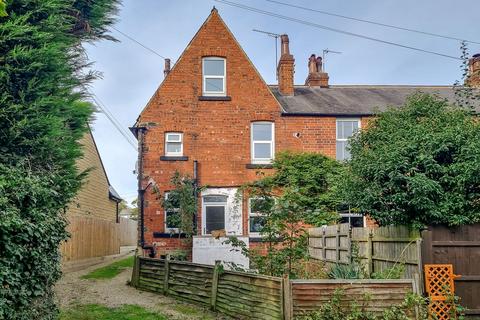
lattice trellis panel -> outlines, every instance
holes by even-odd
[[[430,317],[439,320],[449,320],[455,313],[451,311],[452,305],[448,300],[449,298],[454,296],[454,279],[458,276],[453,273],[453,266],[450,264],[433,264],[424,266],[425,276],[426,291],[430,299],[429,310]]]

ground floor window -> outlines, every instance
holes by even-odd
[[[175,233],[179,233],[180,220],[179,209],[180,205],[179,204],[178,199],[173,198],[172,193],[165,192],[165,202],[168,202],[168,208],[165,209],[165,215],[164,219],[165,223],[165,232]]]
[[[266,222],[265,218],[265,214],[270,211],[274,203],[274,199],[269,197],[264,197],[262,198],[259,197],[255,198],[249,198],[249,232],[250,236],[259,236]]]
[[[225,230],[225,219],[227,203],[227,196],[223,195],[209,195],[203,197],[203,234],[206,235],[211,234],[215,230]]]

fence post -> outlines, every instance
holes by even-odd
[[[337,224],[336,237],[335,236],[336,244],[336,257],[335,259],[337,263],[340,263],[340,224]]]
[[[367,270],[368,276],[372,276],[371,275],[373,272],[373,230],[370,230],[367,239],[367,246],[366,250],[367,260]]]
[[[322,227],[322,257],[325,262],[326,260],[326,242],[325,229],[326,228]]]
[[[140,264],[140,257],[136,255],[134,257],[134,263],[131,280],[130,282],[133,287],[137,288],[139,285]]]
[[[284,320],[291,320],[293,317],[292,300],[291,283],[288,275],[284,275],[283,279],[282,280],[282,288],[283,306],[282,311]]]
[[[164,264],[164,280],[163,289],[164,295],[168,295],[169,280],[170,266],[170,254],[167,254]]]
[[[214,269],[212,283],[211,302],[211,308],[214,312],[216,309],[216,305],[218,288],[218,284],[220,268],[220,260],[216,260]]]

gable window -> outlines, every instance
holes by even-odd
[[[337,119],[336,124],[336,159],[341,161],[350,159],[351,155],[349,150],[348,139],[354,135],[358,131],[360,127],[360,119]]]
[[[225,221],[227,202],[227,196],[221,195],[209,195],[203,197],[203,208],[202,212],[203,220],[202,218],[203,226],[203,234],[207,235],[212,233],[212,231],[219,230],[225,230]]]
[[[274,203],[274,198],[267,197],[263,198],[249,198],[249,232],[250,236],[259,236],[262,230],[265,225],[265,214],[270,211]]]
[[[226,61],[224,58],[214,57],[205,57],[202,61],[203,88],[203,96],[226,96]]]
[[[252,163],[257,164],[269,164],[273,160],[274,154],[274,123],[270,122],[253,122],[251,126],[251,155]]]
[[[178,132],[167,132],[169,133],[165,133],[165,156],[183,156],[183,134]]]
[[[165,201],[168,201],[168,208],[165,209],[164,226],[165,224],[165,232],[175,233],[179,233],[180,220],[179,209],[180,205],[178,201],[177,197],[173,198],[171,192],[165,192]]]

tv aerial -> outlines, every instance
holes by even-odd
[[[276,70],[278,62],[278,38],[282,37],[280,36],[282,35],[271,32],[256,29],[252,29],[252,31],[264,34],[273,38],[274,38],[275,44],[275,70]],[[278,79],[278,74],[276,71],[276,79]]]
[[[330,50],[330,49],[327,48],[322,51],[322,72],[325,72],[326,59],[326,55],[330,53],[339,54],[343,53],[342,52]]]

